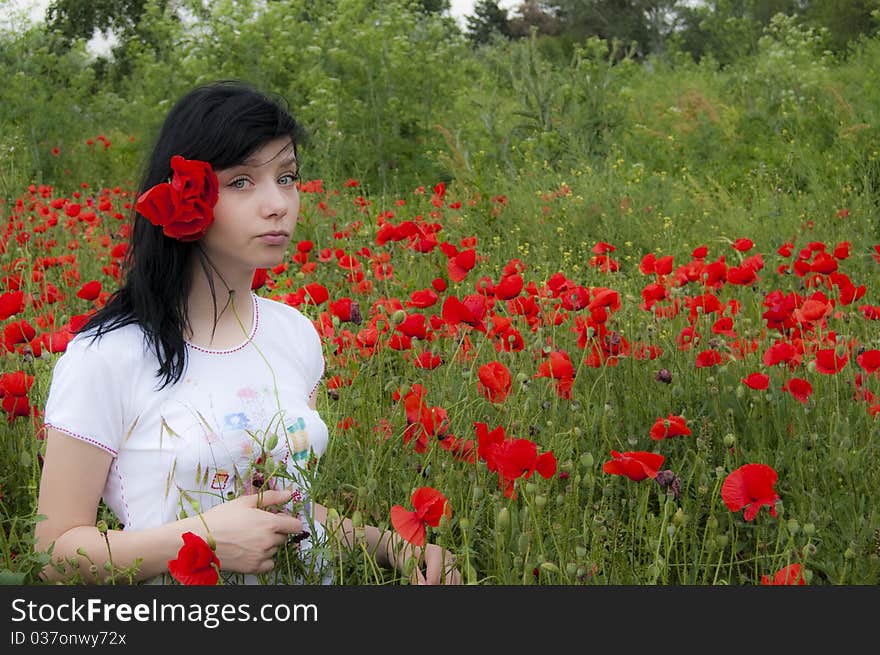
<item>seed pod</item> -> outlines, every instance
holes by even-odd
[[[540,568],[547,571],[554,573],[558,573],[560,570],[558,566],[554,562],[547,561],[540,563]]]

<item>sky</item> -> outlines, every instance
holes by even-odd
[[[50,0],[0,0],[0,27],[9,23],[7,13],[11,10],[19,11],[25,10],[31,21],[39,21],[43,19]],[[475,0],[450,0],[452,18],[456,19],[461,29],[466,29],[465,16],[472,14]],[[107,40],[99,35],[89,42],[88,49],[96,54],[106,53],[109,49]],[[499,6],[508,10],[508,16],[512,17],[514,8],[519,5],[519,0],[499,0]]]
[[[40,20],[44,16],[45,9],[48,5],[50,0],[8,0],[0,3],[0,5],[9,5],[16,8],[30,8],[32,20]],[[451,14],[463,25],[465,16],[472,13],[475,0],[451,0]],[[499,5],[503,8],[507,8],[510,15],[514,7],[518,5],[518,0],[500,0]]]

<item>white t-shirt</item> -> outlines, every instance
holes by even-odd
[[[318,524],[311,521],[310,480],[328,443],[328,427],[307,401],[323,376],[324,364],[320,339],[311,321],[295,308],[252,294],[255,315],[251,333],[239,346],[226,350],[209,350],[187,343],[187,367],[179,381],[159,391],[158,360],[136,324],[110,331],[92,343],[92,334],[77,334],[55,365],[43,419],[48,426],[110,452],[113,458],[102,497],[128,531],[151,528],[205,511],[223,501],[256,491],[267,476],[272,489],[295,485],[294,503],[312,536],[300,543],[305,551],[323,535]],[[223,575],[228,583],[256,583],[255,576]],[[170,582],[168,574],[152,581]]]

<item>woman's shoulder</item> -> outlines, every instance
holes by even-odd
[[[255,294],[259,309],[261,321],[264,317],[268,320],[273,322],[277,321],[293,323],[303,329],[314,329],[314,325],[310,319],[298,309],[287,304],[273,299],[260,296]]]
[[[126,362],[143,356],[147,351],[143,330],[136,324],[128,324],[99,334],[94,330],[77,333],[69,343],[66,353],[97,354],[113,362]]]

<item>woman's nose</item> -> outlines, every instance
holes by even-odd
[[[288,199],[280,188],[274,185],[270,189],[265,191],[262,200],[262,212],[265,218],[279,218],[285,216],[288,211]]]

